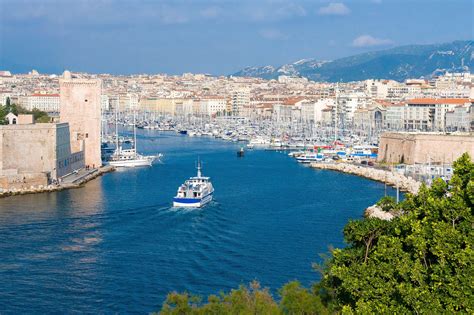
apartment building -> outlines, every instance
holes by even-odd
[[[50,114],[58,114],[60,107],[60,98],[59,94],[35,93],[24,98],[24,104],[20,104],[26,109],[30,111],[34,109],[40,110],[46,112]]]

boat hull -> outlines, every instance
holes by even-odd
[[[153,161],[154,160],[148,159],[141,159],[139,160],[133,160],[113,161],[109,161],[108,164],[113,166],[116,167],[123,167],[127,168],[140,167],[147,167],[152,165]]]
[[[211,193],[202,198],[182,198],[174,197],[173,200],[173,207],[197,208],[203,207],[205,205],[210,202],[213,198],[213,194]]]

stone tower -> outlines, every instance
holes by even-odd
[[[101,79],[86,79],[72,78],[70,71],[65,71],[62,79],[60,79],[60,121],[69,123],[70,131],[71,152],[84,151],[85,166],[96,167],[102,166],[101,157]]]

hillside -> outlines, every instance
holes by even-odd
[[[472,71],[474,55],[473,50],[473,41],[455,41],[450,43],[427,45],[414,45],[402,46],[384,50],[360,54],[331,61],[322,61],[315,59],[305,59],[292,63],[280,66],[248,67],[232,75],[235,76],[242,76],[259,77],[272,80],[280,75],[302,76],[315,81],[344,82],[371,79],[390,79],[400,81],[410,78],[428,77],[448,71],[451,72]]]

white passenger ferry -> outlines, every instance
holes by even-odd
[[[173,207],[192,207],[194,208],[203,206],[211,201],[212,201],[214,189],[209,177],[203,177],[201,173],[201,164],[198,160],[197,171],[197,177],[192,177],[183,184],[178,188],[177,195],[173,199]]]

